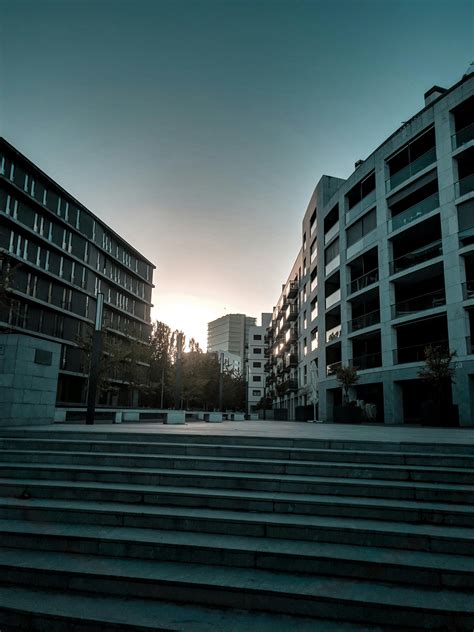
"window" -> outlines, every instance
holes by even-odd
[[[253,365],[252,363],[253,368],[261,368],[262,364],[261,362],[253,362]]]
[[[262,349],[258,347],[257,347],[255,348],[254,349],[254,354],[260,354],[262,353]]]
[[[350,246],[360,240],[365,236],[376,228],[376,211],[377,210],[373,209],[363,217],[350,226],[347,231],[347,245]]]
[[[262,381],[262,377],[259,375],[254,375],[253,377],[253,381],[256,382],[260,382]]]
[[[253,336],[253,340],[258,340],[258,341],[262,340],[262,336],[260,334],[256,334]]]
[[[259,389],[254,389],[252,392],[252,396],[261,396],[261,390]]]

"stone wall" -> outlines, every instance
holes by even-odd
[[[0,335],[0,427],[53,423],[54,418],[61,345],[53,342],[25,335],[8,333]]]

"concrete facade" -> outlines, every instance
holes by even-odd
[[[249,317],[244,314],[228,314],[208,323],[208,337],[207,352],[214,352],[224,351],[239,356],[243,367],[246,353],[246,346],[248,342],[249,330],[251,326],[255,325],[256,321],[255,317]]]
[[[452,403],[457,407],[460,425],[474,425],[474,359],[471,339],[474,332],[474,77],[472,70],[450,89],[435,88],[426,94],[425,107],[405,123],[364,161],[357,161],[355,170],[347,180],[323,176],[316,187],[303,219],[302,230],[301,272],[298,276],[298,404],[307,404],[313,375],[320,420],[334,420],[336,407],[341,401],[341,388],[332,372],[338,365],[354,365],[358,370],[359,382],[351,397],[371,404],[374,419],[387,423],[416,422],[421,419],[421,402],[427,397],[417,373],[424,364],[424,350],[428,345],[439,346],[456,352]],[[270,332],[291,326],[277,309]],[[273,345],[272,350],[279,363],[281,349]],[[274,407],[281,405],[275,396]],[[284,290],[280,303],[287,297]]]
[[[5,427],[42,424],[54,423],[55,406],[61,347],[57,343],[19,334],[0,334],[0,426]]]
[[[0,330],[24,333],[60,344],[61,352],[57,403],[85,403],[88,365],[76,341],[87,336],[94,324],[97,293],[105,294],[104,326],[111,336],[146,341],[151,331],[150,314],[154,265],[4,139],[0,138],[0,256],[0,262],[11,274],[8,302],[0,301]],[[115,380],[117,402],[109,401],[101,403],[132,405],[136,394],[123,381]]]
[[[254,325],[249,328],[249,332],[246,359],[247,404],[247,413],[257,412],[257,406],[262,399],[266,394],[266,386],[265,365],[266,361],[265,354],[265,337],[267,329],[270,324],[272,315],[271,313],[261,313],[261,325]]]

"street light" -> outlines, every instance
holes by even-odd
[[[87,401],[86,424],[90,425],[94,424],[95,410],[99,371],[101,355],[102,330],[104,295],[103,293],[97,293],[96,313],[95,324],[92,341],[91,358],[89,370],[88,389]]]

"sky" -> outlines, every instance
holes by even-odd
[[[301,221],[315,185],[323,174],[346,178],[352,173],[355,160],[366,157],[403,122],[423,107],[423,93],[435,84],[448,87],[460,79],[474,57],[474,1],[462,0],[220,1],[214,0],[0,0],[0,133],[156,265],[152,317],[182,330],[206,346],[207,322],[229,312],[257,316],[273,309],[301,243]]]

